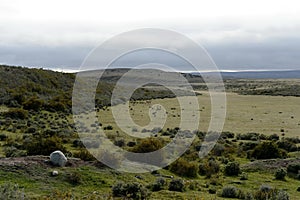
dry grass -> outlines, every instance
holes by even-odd
[[[286,136],[298,136],[300,129],[300,101],[298,97],[265,96],[246,96],[233,93],[227,93],[227,113],[223,131],[230,131],[236,133],[242,133],[255,132],[267,134],[271,134],[276,133],[280,135],[283,129]],[[164,128],[171,128],[179,126],[181,115],[181,109],[179,106],[178,101],[174,98],[169,99],[156,99],[151,101],[151,103],[142,102],[137,104],[131,104],[132,111],[130,109],[131,117],[137,125],[144,126],[150,122],[149,111],[152,105],[158,104],[163,106],[168,113],[166,122]],[[200,125],[199,129],[202,131],[207,131],[209,122],[211,117],[210,112],[211,112],[210,105],[210,95],[204,91],[201,96],[198,96],[200,108]],[[100,111],[99,116],[100,120],[103,125],[112,125],[114,129],[120,131],[116,125],[113,117],[111,114],[111,108],[104,111]],[[190,97],[180,97],[188,102]]]

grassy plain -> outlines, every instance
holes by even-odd
[[[293,137],[300,136],[300,99],[297,97],[286,96],[288,97],[278,96],[250,95],[241,95],[234,93],[227,93],[227,104],[226,117],[223,131],[228,131],[236,133],[251,133],[249,132],[263,133],[268,135],[276,133],[280,135],[284,132],[286,136]],[[166,98],[164,99],[157,99],[151,100],[151,103],[143,101],[135,104],[131,104],[132,109],[130,112],[132,117],[136,124],[143,126],[147,125],[150,122],[149,111],[152,105],[158,104],[164,107],[168,115],[165,128],[173,128],[179,126],[181,115],[181,110],[176,98]],[[203,131],[207,131],[211,116],[210,94],[202,90],[202,95],[198,96],[200,111],[200,123],[199,130]],[[111,125],[118,130],[113,117],[111,113],[111,109],[108,109],[99,111],[99,116],[102,126]],[[188,102],[190,97],[179,97]]]

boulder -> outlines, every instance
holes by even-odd
[[[57,176],[58,175],[58,171],[54,170],[53,172],[52,170],[52,176]]]
[[[59,166],[61,167],[65,166],[65,165],[67,161],[67,159],[64,154],[60,151],[55,151],[51,153],[50,156],[50,160],[53,165]]]

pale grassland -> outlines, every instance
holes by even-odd
[[[267,134],[271,134],[275,133],[281,135],[283,129],[286,136],[299,136],[300,130],[300,97],[293,97],[271,96],[240,95],[233,93],[227,93],[227,113],[223,131],[230,131],[236,133],[243,133],[254,132]],[[149,110],[152,105],[158,104],[163,105],[168,115],[164,128],[178,127],[181,116],[181,109],[176,98],[167,98],[165,99],[157,99],[146,102],[131,104],[132,110],[130,110],[131,116],[136,124],[143,126],[147,125],[150,121],[149,114]],[[201,96],[198,96],[200,108],[200,125],[199,130],[203,131],[207,131],[211,116],[210,95],[204,91]],[[109,107],[107,110],[99,112],[99,118],[103,126],[112,125],[115,131],[120,129],[118,129],[111,114],[111,110]],[[190,97],[179,97],[189,101]]]

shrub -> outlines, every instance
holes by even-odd
[[[242,172],[240,179],[241,180],[248,180],[248,174],[244,172]]]
[[[225,139],[230,138],[231,138],[231,139],[235,137],[235,134],[231,132],[222,132],[221,134],[221,138]]]
[[[86,149],[85,148],[81,148],[79,151],[73,154],[74,157],[79,158],[82,160],[87,161],[93,161],[97,159]]]
[[[151,187],[152,191],[159,191],[163,189],[166,184],[166,182],[164,178],[157,178],[155,182],[153,183]]]
[[[247,192],[245,195],[244,200],[254,200],[254,198],[252,194],[253,193]]]
[[[288,140],[282,140],[277,142],[278,147],[285,150],[289,152],[294,152],[298,150],[297,145],[294,143]]]
[[[214,188],[209,188],[208,192],[210,193],[208,194],[216,194],[217,191],[216,188],[212,187]]]
[[[51,101],[47,104],[46,109],[46,110],[51,111],[62,111],[60,112],[66,111],[66,105],[64,103],[55,101],[53,100],[49,100]]]
[[[286,191],[282,190],[279,190],[277,194],[277,198],[275,199],[282,200],[289,200],[290,199],[289,195]]]
[[[225,175],[230,176],[235,176],[239,175],[240,171],[240,167],[238,162],[230,162],[225,166],[224,171]]]
[[[126,183],[120,182],[113,186],[112,189],[113,196],[117,197],[121,197],[131,199],[149,199],[147,198],[151,195],[150,194],[147,189],[142,186],[141,184],[137,183]]]
[[[158,139],[154,138],[146,138],[148,139],[141,140],[141,142],[132,149],[133,152],[140,153],[146,153],[155,151],[161,149],[163,146],[162,142]]]
[[[7,117],[14,119],[24,119],[28,117],[28,111],[24,110],[20,108],[12,108],[10,109],[6,112],[4,112],[4,116]]]
[[[264,200],[268,199],[273,200],[290,200],[289,195],[286,191],[280,190],[275,189],[268,185],[262,185],[258,191],[254,193],[254,199],[259,200]]]
[[[243,142],[245,143],[241,143],[240,146],[241,146],[243,151],[253,150],[258,144],[257,142]]]
[[[134,147],[136,144],[137,143],[133,141],[129,141],[127,144],[128,147]]]
[[[32,140],[27,141],[24,145],[24,150],[26,150],[28,155],[49,155],[54,151],[59,150],[63,152],[67,152],[66,148],[62,145],[62,143],[61,139],[55,136],[54,137],[44,138],[41,136],[40,136],[36,138],[32,138]]]
[[[285,180],[285,176],[287,175],[287,171],[283,168],[278,169],[275,173],[275,178],[278,180]]]
[[[279,149],[276,143],[272,142],[263,142],[256,146],[251,154],[251,157],[258,159],[265,159],[280,158],[284,157],[284,153]]]
[[[287,167],[287,172],[290,173],[297,174],[300,169],[300,164],[294,163],[296,164],[289,164]]]
[[[82,177],[80,173],[75,171],[76,172],[71,173],[67,175],[67,180],[70,184],[75,185],[77,185],[81,183],[82,181]]]
[[[18,185],[19,184],[6,183],[0,186],[0,199],[4,199],[17,200],[23,199],[25,198],[25,194],[23,189],[21,190]]]
[[[23,103],[23,108],[27,110],[32,110],[36,111],[40,110],[43,105],[44,105],[44,101],[36,97],[33,97],[27,100],[27,101]]]
[[[26,151],[17,149],[16,147],[12,146],[8,147],[6,147],[4,148],[4,152],[6,157],[20,157],[28,155],[26,153]]]
[[[222,190],[221,196],[227,198],[238,198],[240,194],[239,188],[238,190],[235,186],[225,186]]]
[[[159,139],[150,137],[152,138],[143,139],[136,145],[131,149],[132,152],[137,153],[146,153],[153,152],[162,148],[163,147],[163,143]],[[158,165],[164,161],[164,156],[162,153],[151,160],[150,161],[148,157],[144,157],[140,159],[137,159],[134,155],[129,158],[130,159],[139,162],[150,163],[151,161],[151,164],[156,164]]]
[[[182,158],[179,158],[178,160],[171,164],[170,169],[171,172],[173,172],[178,175],[188,177],[194,178],[197,177],[198,171],[199,168],[197,163],[195,162],[189,162]]]
[[[244,134],[239,134],[235,137],[239,140],[251,140],[255,141],[259,139],[260,138],[260,134],[258,133],[248,133]]]
[[[113,127],[110,125],[107,126],[102,129],[107,130],[113,130]]]
[[[212,177],[210,176],[217,173],[220,171],[220,167],[217,161],[213,160],[209,160],[204,162],[199,165],[199,173],[200,175],[204,175],[208,178]]]
[[[213,155],[217,156],[221,156],[224,152],[225,150],[225,146],[222,144],[217,143],[212,150]]]
[[[125,140],[123,139],[119,139],[115,141],[114,144],[115,145],[119,147],[124,147],[125,145]]]
[[[109,164],[110,167],[112,167],[116,168],[120,166],[122,159],[123,161],[122,155],[117,154],[119,153],[114,153],[106,150],[98,153],[97,157],[101,157],[101,161],[102,160],[106,163],[104,164]]]
[[[77,147],[84,148],[84,145],[80,139],[75,139],[72,144],[73,147]]]
[[[50,200],[65,199],[63,200],[68,199],[78,199],[80,198],[76,196],[72,193],[74,192],[68,191],[56,191],[58,190],[51,192],[51,194],[44,199]]]
[[[0,134],[0,141],[4,141],[8,138],[6,134]]]
[[[174,179],[170,182],[168,190],[169,189],[170,191],[174,191],[183,192],[184,190],[184,183],[182,179]]]
[[[273,134],[269,136],[268,139],[271,140],[278,141],[279,140],[279,136],[277,134]]]

